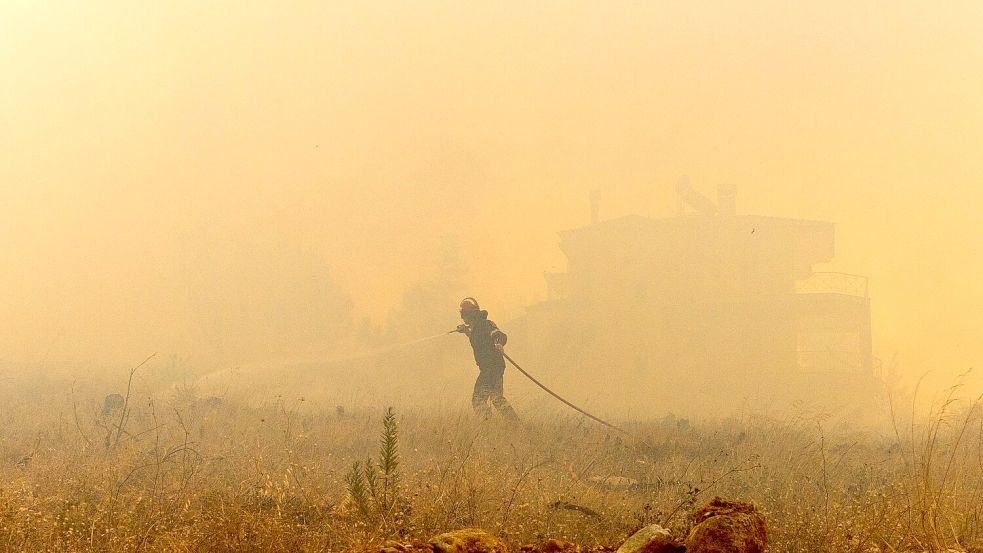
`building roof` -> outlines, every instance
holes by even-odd
[[[834,255],[834,238],[835,226],[832,222],[753,215],[718,215],[689,214],[668,218],[654,218],[632,215],[602,221],[582,227],[559,232],[561,247],[567,254],[575,250],[582,250],[592,243],[605,244],[611,239],[630,244],[637,241],[681,241],[704,240],[708,242],[727,237],[743,237],[763,243],[788,242],[793,243],[793,252],[800,266],[831,261]]]

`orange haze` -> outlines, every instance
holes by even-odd
[[[738,185],[738,212],[826,220],[837,223],[837,258],[823,269],[867,274],[871,283],[875,354],[888,362],[895,354],[909,379],[933,369],[941,384],[983,360],[983,154],[983,3],[975,2],[441,2],[136,2],[68,3],[6,2],[0,5],[0,334],[0,361],[49,362],[54,359],[122,363],[140,360],[152,351],[203,356],[225,327],[238,336],[219,348],[224,356],[262,356],[267,338],[316,330],[322,309],[350,313],[351,322],[418,324],[412,312],[398,311],[404,293],[421,280],[439,278],[440,252],[448,246],[460,255],[458,288],[478,297],[504,320],[546,295],[542,272],[564,269],[555,232],[588,223],[588,191],[600,189],[602,219],[629,214],[671,216],[677,211],[674,183],[683,174],[708,195],[722,182]],[[241,319],[289,309],[307,314],[265,326],[243,326]],[[298,288],[290,276],[325,278]],[[453,324],[456,305],[445,305]]]

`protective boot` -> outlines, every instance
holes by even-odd
[[[497,410],[502,417],[506,420],[513,423],[518,423],[519,419],[515,411],[505,397],[500,394],[493,394],[491,397],[491,403]]]
[[[480,389],[476,389],[472,397],[472,406],[477,416],[482,420],[488,420],[493,415],[490,407],[488,404],[488,390],[484,388]]]

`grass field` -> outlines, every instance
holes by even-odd
[[[911,403],[895,408],[896,425],[888,432],[857,431],[811,415],[765,416],[749,414],[718,421],[647,420],[621,421],[631,435],[622,435],[572,415],[525,413],[523,427],[511,427],[498,420],[479,422],[465,409],[436,406],[397,409],[386,446],[383,419],[387,406],[337,406],[299,397],[204,398],[194,386],[133,385],[125,408],[103,414],[100,386],[9,373],[0,388],[0,549],[12,551],[341,551],[379,545],[392,538],[421,539],[461,527],[481,527],[516,547],[557,537],[589,547],[619,544],[631,531],[654,521],[683,534],[692,511],[716,496],[753,502],[768,517],[770,551],[938,551],[948,547],[971,547],[983,540],[983,424],[977,403],[941,399],[931,411],[912,414]]]

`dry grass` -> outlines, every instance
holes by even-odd
[[[101,414],[101,394],[94,389],[55,381],[8,381],[0,390],[0,550],[137,551],[342,551],[400,536],[425,539],[448,529],[477,526],[499,535],[513,546],[557,537],[585,545],[616,544],[639,526],[655,521],[684,532],[691,512],[716,495],[756,503],[768,517],[771,551],[935,551],[956,545],[969,546],[983,537],[983,425],[976,405],[945,399],[924,424],[899,421],[894,437],[848,432],[805,416],[782,419],[747,416],[729,421],[683,425],[670,421],[625,423],[634,437],[626,438],[575,417],[528,418],[520,430],[496,421],[479,424],[466,411],[398,410],[399,498],[386,502],[387,510],[362,509],[347,497],[346,480],[353,463],[378,454],[384,407],[336,409],[294,397],[266,401],[204,401],[190,385],[150,395],[153,382],[131,392],[126,413]]]

